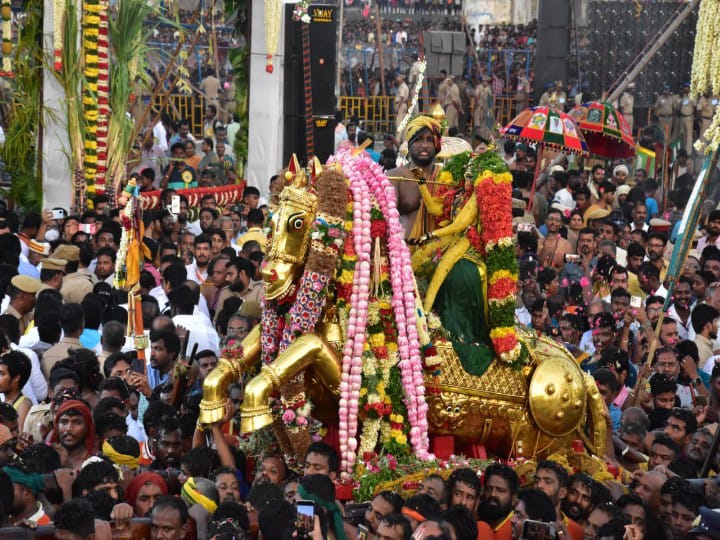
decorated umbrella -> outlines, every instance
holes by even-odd
[[[569,112],[569,116],[576,122],[578,128],[585,138],[591,153],[606,158],[628,158],[636,155],[636,144],[632,136],[630,128],[622,114],[610,104],[598,101],[594,101],[577,106]]]
[[[549,106],[540,106],[526,109],[521,112],[508,124],[500,130],[501,135],[511,139],[537,144],[537,164],[542,163],[542,154],[545,148],[552,148],[559,151],[585,155],[589,153],[588,145],[571,117]],[[531,209],[537,180],[540,170],[540,166],[536,167],[528,208]]]

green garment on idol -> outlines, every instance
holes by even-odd
[[[463,257],[455,264],[440,288],[434,306],[440,316],[443,327],[449,332],[452,344],[465,370],[472,375],[480,376],[487,370],[494,358],[494,353],[492,348],[485,316],[485,304],[483,296],[483,285],[477,264]]]

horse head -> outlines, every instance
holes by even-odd
[[[268,301],[281,299],[293,290],[293,285],[302,274],[310,243],[310,230],[316,216],[318,205],[317,195],[309,188],[307,175],[300,167],[294,155],[284,177],[286,184],[280,193],[277,206],[271,217],[272,236],[266,263],[261,271],[265,285],[265,297]]]

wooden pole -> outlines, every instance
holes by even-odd
[[[381,34],[382,30],[379,7],[377,3],[375,4],[376,32],[377,33],[376,40],[376,49],[378,53],[379,66],[380,70],[381,95],[385,96],[387,95],[386,91],[384,67],[383,48],[381,41]]]
[[[674,247],[665,281],[668,282],[667,294],[661,314],[654,331],[656,338],[651,345],[646,363],[651,363],[655,353],[665,313],[672,303],[673,292],[677,281],[682,272],[693,241],[694,233],[698,226],[703,202],[707,188],[717,168],[719,153],[716,148],[706,159],[696,181],[679,227],[677,236],[678,240]]]
[[[337,49],[336,80],[335,93],[338,98],[341,94],[342,65],[341,61],[343,57],[342,47],[343,47],[344,12],[345,0],[339,0],[338,25]],[[339,102],[337,107],[339,109]]]

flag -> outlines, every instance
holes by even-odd
[[[646,172],[647,177],[653,177],[656,169],[656,152],[638,145],[636,154],[635,171],[641,169]]]

